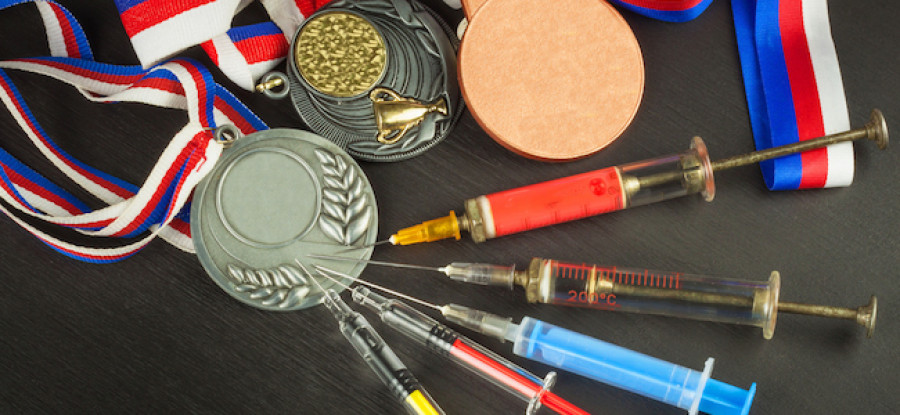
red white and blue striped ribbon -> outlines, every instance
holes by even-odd
[[[145,70],[137,66],[118,66],[94,62],[85,36],[77,22],[64,8],[49,0],[0,0],[0,10],[21,3],[35,3],[45,21],[55,20],[45,25],[52,52],[61,56],[0,61],[0,99],[38,150],[75,183],[107,205],[93,211],[83,202],[0,149],[0,198],[9,206],[25,215],[53,224],[73,229],[86,235],[101,237],[140,237],[137,241],[110,248],[85,247],[59,239],[40,230],[21,219],[5,206],[0,205],[0,209],[18,224],[56,250],[77,259],[99,263],[117,261],[135,253],[158,235],[183,250],[192,251],[187,206],[193,188],[212,167],[222,151],[222,146],[213,139],[212,132],[218,125],[233,124],[246,135],[268,127],[226,90],[212,80],[211,74],[196,62],[184,59],[174,60]],[[97,102],[138,102],[162,107],[185,109],[188,113],[188,124],[168,143],[141,188],[104,173],[72,157],[52,141],[43,130],[21,94],[3,69],[11,69],[46,75],[75,86],[87,99]]]
[[[232,18],[253,0],[115,0],[123,24],[140,61],[146,68],[189,47],[200,44],[226,76],[242,88],[252,90],[256,82],[261,76],[275,68],[288,53],[290,39],[305,19],[326,4],[330,0],[259,0],[273,21],[247,26],[230,28]],[[461,8],[459,0],[443,0],[451,7]],[[708,2],[712,0],[687,0]],[[656,0],[663,3],[667,0]]]
[[[257,79],[267,72],[275,68],[288,53],[289,40],[304,19],[325,4],[328,0],[260,0],[273,21],[246,26],[231,28],[231,22],[234,16],[250,2],[249,0],[115,0],[123,24],[142,65],[148,67],[189,47],[200,44],[213,60],[232,81],[242,88],[252,90]]]
[[[671,22],[683,22],[691,20],[700,15],[711,4],[712,0],[609,0],[614,4],[636,13],[660,20]]]
[[[743,74],[754,137],[758,149],[768,148],[850,129],[848,110],[837,57],[831,34],[826,0],[733,0],[732,5]],[[854,161],[852,144],[848,142],[760,163],[768,188],[776,190],[846,186],[851,185],[854,175]]]

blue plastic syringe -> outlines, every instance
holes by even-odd
[[[513,342],[513,352],[517,355],[574,373],[672,405],[685,410],[692,415],[702,412],[714,415],[744,415],[749,413],[756,388],[755,382],[747,390],[710,378],[714,359],[707,359],[704,370],[700,372],[575,332],[529,317],[524,317],[519,324],[512,323],[512,319],[454,304],[439,306],[412,297],[402,296],[438,310],[448,321],[500,340]],[[317,270],[353,280],[379,289],[383,287],[316,265]],[[402,295],[392,290],[391,294]]]

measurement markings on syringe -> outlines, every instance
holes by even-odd
[[[620,306],[617,302],[616,289],[628,286],[639,286],[653,288],[665,288],[677,290],[681,289],[681,273],[653,273],[646,269],[641,271],[629,270],[620,270],[616,267],[608,268],[602,268],[594,266],[558,263],[556,267],[556,278],[560,279],[584,281],[579,287],[584,287],[579,290],[573,289],[567,291],[568,298],[564,300],[570,302],[591,304],[593,306],[616,308]]]

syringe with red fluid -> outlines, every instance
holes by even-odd
[[[453,210],[448,216],[431,220],[400,230],[382,243],[406,245],[450,238],[460,239],[462,230],[468,231],[475,243],[528,230],[698,193],[710,202],[715,196],[714,172],[802,152],[834,144],[866,138],[875,141],[880,149],[887,148],[889,138],[886,123],[880,110],[872,110],[870,121],[861,128],[711,162],[704,141],[698,137],[694,138],[690,149],[685,152],[598,170],[481,196],[465,200],[465,214],[458,217]]]

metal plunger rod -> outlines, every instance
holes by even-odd
[[[786,302],[780,301],[778,307],[780,312],[818,316],[843,319],[855,320],[858,314],[858,310],[847,308],[800,303]]]
[[[880,110],[874,109],[871,114],[869,122],[861,128],[802,141],[790,144],[722,159],[711,163],[712,171],[718,171],[755,163],[792,154],[806,151],[842,142],[853,141],[865,138],[875,141],[880,149],[886,149],[889,139],[886,123]]]
[[[873,295],[870,300],[869,304],[854,309],[839,307],[815,305],[799,303],[785,302],[779,302],[778,309],[781,312],[852,320],[867,328],[867,336],[871,337],[874,330],[877,314],[877,298]]]
[[[642,296],[640,297],[685,301],[697,304],[706,304],[726,306],[751,307],[754,299],[735,295],[722,294],[685,290],[676,290],[652,287],[645,287],[622,284],[612,284],[608,291],[614,294],[621,295]],[[779,301],[777,307],[778,312],[851,320],[867,328],[869,338],[874,330],[877,308],[877,298],[873,295],[869,303],[854,309],[841,307]]]

